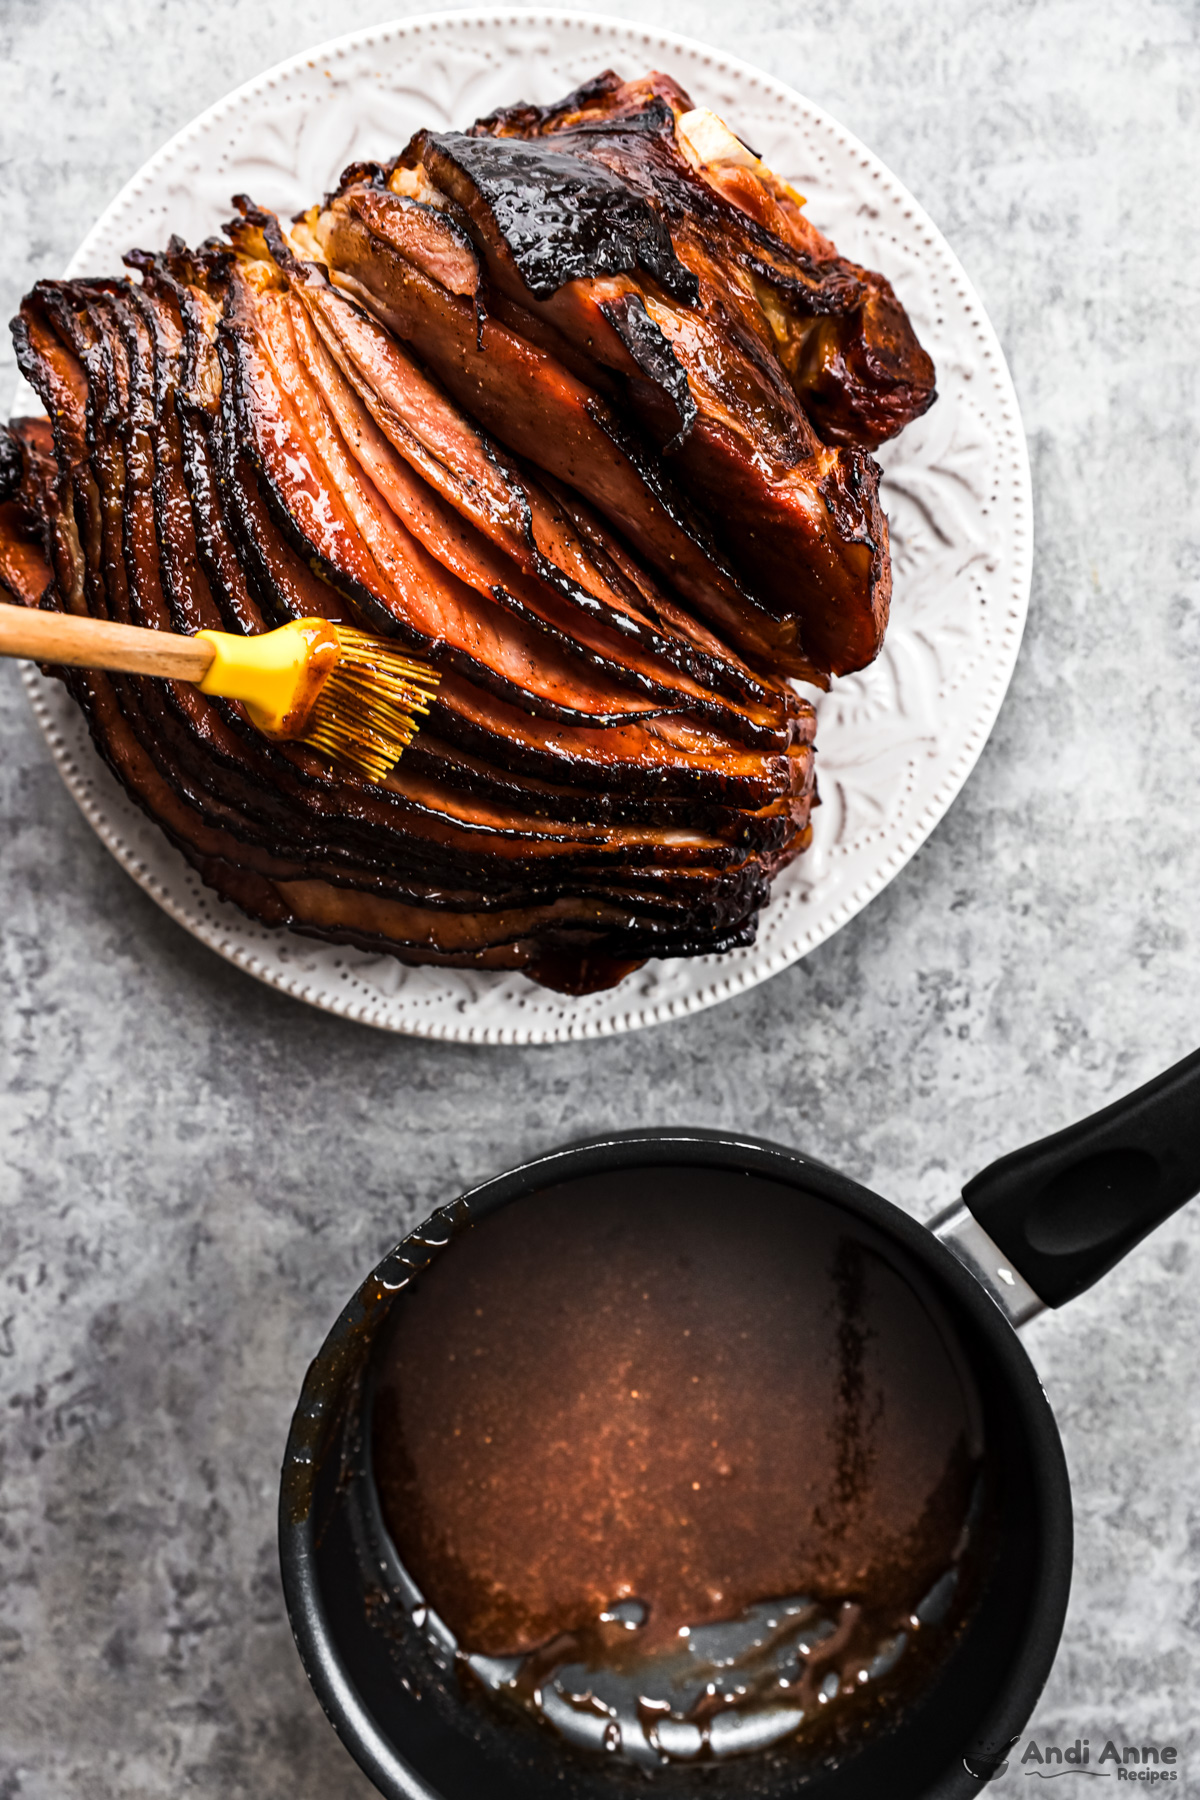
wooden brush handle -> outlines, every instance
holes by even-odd
[[[10,604],[0,604],[0,656],[29,658],[44,663],[104,669],[200,682],[216,654],[212,644],[173,634],[62,613],[41,611]]]

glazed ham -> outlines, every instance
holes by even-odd
[[[336,193],[289,228],[243,199],[224,243],[128,256],[135,279],[38,283],[13,323],[19,363],[49,415],[0,432],[0,586],[6,599],[183,633],[211,627],[247,634],[315,613],[397,639],[443,674],[433,711],[387,783],[377,787],[300,746],[266,742],[237,705],[149,678],[61,671],[112,771],[213,888],[262,922],[431,964],[512,970],[573,993],[613,983],[647,957],[712,954],[751,942],[774,876],[811,838],[814,713],[785,677],[819,682],[869,662],[883,639],[890,575],[871,448],[933,399],[932,372],[885,280],[849,265],[806,222],[793,195],[664,76],[626,85],[606,75],[552,109],[512,108],[463,133],[420,133],[395,162],[348,169]]]

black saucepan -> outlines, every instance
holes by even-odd
[[[729,1179],[732,1204],[747,1177],[784,1185],[842,1209],[882,1235],[936,1290],[972,1360],[1002,1481],[996,1560],[966,1632],[935,1684],[888,1730],[833,1766],[798,1770],[784,1790],[818,1800],[959,1800],[992,1779],[1030,1717],[1056,1654],[1068,1599],[1072,1554],[1072,1496],[1052,1411],[1014,1328],[1046,1306],[1058,1307],[1097,1281],[1145,1235],[1200,1189],[1200,1057],[1199,1052],[1142,1089],[1077,1126],[999,1160],[967,1184],[962,1199],[927,1230],[888,1202],[821,1163],[769,1143],[691,1129],[619,1134],[555,1152],[477,1188],[437,1213],[384,1259],[345,1308],[308,1373],[288,1439],[281,1490],[281,1563],[290,1620],[307,1674],[343,1742],[384,1795],[411,1800],[619,1800],[637,1795],[754,1795],[760,1791],[752,1759],[645,1774],[607,1760],[574,1757],[549,1733],[532,1727],[516,1761],[500,1727],[457,1690],[452,1663],[438,1667],[400,1598],[403,1579],[379,1512],[370,1466],[371,1354],[405,1285],[463,1223],[552,1188],[569,1203],[572,1185],[615,1172],[714,1171]]]

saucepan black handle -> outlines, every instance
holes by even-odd
[[[966,1207],[1047,1306],[1060,1306],[1095,1283],[1147,1234],[1200,1190],[1200,1051],[1136,1091],[1080,1123],[996,1161],[969,1182],[962,1193]]]

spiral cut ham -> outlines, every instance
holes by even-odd
[[[885,281],[845,263],[804,221],[795,197],[661,75],[628,85],[607,74],[554,109],[512,108],[463,133],[421,133],[393,164],[354,165],[333,195],[288,229],[244,199],[224,241],[128,256],[132,279],[38,283],[12,325],[20,366],[49,415],[0,430],[0,590],[6,599],[176,632],[260,630],[315,613],[396,639],[442,672],[429,720],[382,787],[257,733],[240,707],[172,681],[60,670],[111,770],[212,888],[260,921],[420,963],[512,970],[572,993],[612,984],[647,958],[719,953],[751,942],[773,877],[811,838],[814,712],[784,678],[826,681],[876,654],[888,611],[888,544],[870,449],[932,399],[932,372]]]

